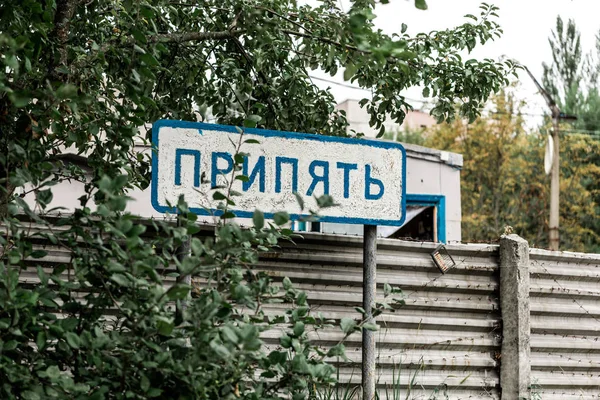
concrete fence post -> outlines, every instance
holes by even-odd
[[[531,366],[530,361],[530,311],[529,296],[530,286],[529,263],[529,247],[527,241],[514,234],[502,236],[500,240],[500,301],[503,331],[501,358],[500,382],[502,393],[502,400],[530,399]]]

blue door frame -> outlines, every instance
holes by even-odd
[[[437,210],[437,241],[441,243],[446,243],[446,219],[445,200],[445,196],[441,195],[413,194],[406,194],[406,205],[429,207],[435,207]],[[292,223],[292,230],[299,231],[307,231],[307,226],[306,222],[294,221]]]
[[[406,201],[406,205],[431,207],[435,207],[437,210],[437,242],[446,243],[446,223],[445,200],[445,196],[441,195],[412,194],[407,194]]]

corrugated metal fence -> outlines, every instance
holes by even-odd
[[[378,294],[382,299],[384,283],[402,288],[405,305],[395,311],[378,317],[378,389],[381,399],[500,399],[499,369],[502,359],[502,337],[499,278],[499,249],[497,245],[452,245],[446,246],[458,265],[443,276],[431,261],[430,254],[435,248],[434,243],[420,243],[385,239],[378,242]],[[600,399],[600,255],[551,252],[533,249],[530,253],[530,277],[532,398],[551,399]],[[361,317],[355,308],[362,305],[362,239],[358,237],[314,234],[305,234],[303,238],[261,258],[258,268],[267,271],[278,281],[288,276],[298,289],[306,291],[312,311],[338,321],[344,317]],[[338,360],[339,377],[342,382],[360,383],[361,337],[357,332],[345,340],[348,360]],[[338,327],[312,333],[315,342],[326,348],[339,342],[344,335]],[[49,246],[49,255],[41,263],[49,269],[56,263],[69,263],[69,254],[63,250]],[[264,337],[269,347],[278,346],[279,332],[272,331]],[[25,272],[21,279],[35,285],[37,275]],[[203,235],[211,235],[210,231],[203,230]]]
[[[498,398],[499,378],[497,358],[500,353],[501,337],[498,291],[498,247],[487,245],[452,245],[448,247],[458,266],[443,276],[432,262],[430,254],[435,248],[434,243],[419,243],[394,240],[380,240],[378,246],[377,272],[378,296],[383,299],[383,284],[387,283],[402,289],[406,304],[392,313],[386,313],[378,318],[378,391],[382,399],[408,398],[415,399],[446,398],[475,399]],[[336,320],[349,316],[359,318],[359,313],[353,309],[362,305],[362,239],[357,237],[308,234],[294,246],[286,246],[276,257],[263,259],[259,267],[278,277],[288,276],[298,288],[306,291],[312,309]],[[339,362],[340,380],[360,383],[361,336],[358,332],[346,340],[347,353],[352,362]],[[342,332],[338,329],[320,332],[314,339],[324,346],[333,345],[343,338]],[[275,346],[277,334],[273,334],[268,341]]]
[[[532,249],[530,253],[530,265],[531,287],[530,291],[531,319],[531,359],[533,391],[543,399],[600,399],[600,256],[588,254],[561,253]]]

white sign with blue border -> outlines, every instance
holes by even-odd
[[[245,128],[241,134],[239,127],[169,120],[160,120],[153,125],[152,186],[152,205],[159,213],[173,212],[179,196],[183,194],[192,212],[202,215],[219,215],[218,201],[213,199],[213,187],[229,187],[232,180],[236,145],[243,142],[240,151],[246,155],[240,173],[248,177],[246,181],[233,179],[232,189],[240,193],[231,209],[237,217],[251,217],[256,209],[263,211],[268,219],[277,211],[287,211],[295,220],[317,209],[316,197],[326,194],[331,195],[337,206],[320,210],[321,222],[402,226],[405,215],[405,200],[406,155],[402,144],[393,142]],[[306,206],[302,211],[294,192],[302,196]]]

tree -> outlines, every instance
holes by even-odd
[[[197,398],[306,398],[314,386],[333,382],[327,357],[343,355],[343,343],[324,354],[310,344],[306,330],[319,327],[320,321],[309,314],[305,295],[283,279],[281,292],[273,284],[273,278],[252,269],[260,254],[291,234],[283,228],[288,214],[282,213],[269,225],[257,210],[252,229],[242,229],[225,215],[214,236],[202,233],[183,200],[179,203],[179,225],[140,221],[125,210],[130,187],[148,187],[149,160],[134,151],[134,141],[144,137],[148,123],[161,118],[203,120],[210,117],[221,123],[343,136],[347,123],[343,114],[334,112],[334,97],[311,84],[307,70],[319,68],[333,74],[343,69],[345,78],[373,91],[373,98],[363,100],[375,126],[382,127],[381,118],[388,113],[400,123],[408,107],[400,91],[418,84],[439,101],[431,112],[442,121],[454,117],[454,101],[460,99],[462,114],[473,120],[487,97],[502,86],[515,67],[511,62],[464,60],[458,55],[500,35],[495,6],[482,6],[481,15],[456,28],[409,37],[404,31],[392,38],[374,28],[374,1],[357,0],[346,13],[334,1],[326,0],[313,7],[283,0],[260,1],[86,0],[6,0],[0,6],[0,169],[3,228],[0,294],[0,397],[8,399]],[[51,216],[52,186],[61,180],[81,180],[86,189],[75,212],[61,217]],[[264,353],[259,334],[278,322],[289,326],[280,339],[281,348]],[[42,241],[52,243],[52,251],[65,251],[68,259],[49,268],[38,260],[48,253],[36,244]],[[288,301],[289,311],[276,317],[266,315],[262,303]],[[19,277],[33,267],[40,284],[26,285]],[[342,321],[343,334],[375,327]],[[236,199],[231,192],[218,193],[225,207]],[[31,208],[20,195],[35,192],[35,207]],[[191,275],[200,282],[195,291],[184,281]],[[176,315],[172,305],[187,303],[186,311]],[[183,244],[190,242],[190,255],[181,253]],[[424,0],[416,0],[417,7],[425,8]]]
[[[577,120],[561,128],[561,132],[575,137],[569,137],[564,145],[564,151],[569,168],[564,173],[567,178],[577,176],[581,181],[581,185],[589,195],[587,207],[589,216],[595,216],[600,199],[598,195],[600,187],[594,178],[596,169],[600,168],[600,159],[597,152],[581,152],[582,148],[592,149],[597,147],[597,141],[600,134],[600,99],[598,83],[598,73],[600,69],[600,36],[596,36],[596,51],[584,54],[580,44],[580,34],[574,21],[569,19],[566,29],[561,18],[557,17],[556,28],[549,40],[552,53],[552,64],[544,64],[544,73],[543,82],[545,87],[554,97],[562,112],[577,116]],[[581,226],[587,230],[593,239],[580,238],[589,252],[598,250],[596,234],[600,232],[600,225],[594,217],[582,219]],[[561,190],[561,204],[568,208],[573,204],[566,200],[574,195],[569,191],[565,192]]]
[[[549,43],[552,51],[552,63],[549,65],[543,62],[543,82],[544,86],[555,99],[560,99],[560,109],[565,112],[570,112],[576,109],[580,105],[581,99],[577,97],[583,84],[584,66],[584,58],[582,53],[580,33],[577,29],[574,21],[569,19],[566,30],[564,28],[564,24],[561,17],[557,15],[556,30],[552,31],[552,35],[549,39]]]
[[[402,130],[398,129],[395,131],[385,131],[383,138],[387,140],[398,141],[398,142],[414,144],[423,146],[426,142],[425,133],[426,135],[425,129],[421,128],[422,129],[410,129]]]
[[[515,232],[537,247],[545,248],[549,245],[547,239],[549,194],[549,178],[544,174],[543,165],[546,131],[528,132],[525,128],[520,104],[508,90],[493,99],[490,115],[480,118],[470,125],[459,119],[451,124],[442,124],[428,132],[427,146],[457,152],[464,156],[464,164],[461,176],[461,192],[463,241],[488,242],[495,241],[503,233],[506,226],[511,226]],[[596,230],[590,228],[590,215],[594,215],[598,210],[597,191],[589,184],[600,179],[600,170],[592,160],[600,151],[600,141],[590,141],[587,135],[570,135],[563,139],[563,156],[561,160],[561,227],[563,231],[561,247],[566,250],[596,252],[600,245],[600,236]]]
[[[576,129],[590,131],[600,131],[600,100],[598,92],[598,74],[600,70],[600,35],[596,35],[596,45],[595,52],[584,53],[581,47],[581,35],[574,20],[569,20],[565,31],[563,20],[558,16],[555,30],[551,34],[549,42],[552,53],[552,63],[543,63],[543,84],[545,88],[554,98],[562,112],[569,114],[576,115],[579,119],[571,125]]]
[[[492,102],[494,107],[489,117],[481,117],[472,124],[468,124],[459,119],[451,124],[443,124],[433,129],[425,145],[429,147],[453,151],[463,155],[464,163],[461,175],[461,199],[463,214],[462,225],[464,241],[489,242],[497,239],[507,224],[519,229],[516,218],[519,214],[519,208],[515,201],[521,197],[519,191],[534,191],[530,185],[521,186],[522,173],[515,174],[515,163],[524,160],[514,157],[514,152],[528,142],[523,126],[523,118],[518,114],[519,102],[508,92],[495,97]],[[531,185],[538,185],[533,180]]]

